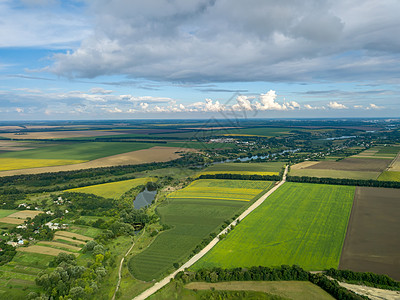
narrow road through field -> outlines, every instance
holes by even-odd
[[[201,258],[217,244],[219,240],[219,236],[222,234],[226,234],[228,229],[232,225],[236,225],[238,220],[240,221],[243,219],[264,202],[264,200],[268,197],[282,185],[285,184],[288,167],[286,167],[284,173],[282,180],[270,190],[263,195],[246,210],[225,229],[219,233],[217,237],[213,239],[210,243],[197,254],[190,259],[178,269],[174,272],[155,284],[151,287],[139,295],[132,299],[135,300],[140,300],[148,298],[150,296],[169,283],[171,279],[175,277],[178,272],[182,271],[191,266]]]
[[[133,248],[135,244],[135,242],[133,242],[131,246],[124,256],[121,260],[119,268],[118,279],[119,277],[115,291],[113,295],[112,300],[115,300],[116,294],[117,293],[119,289],[122,276],[121,274],[124,260]],[[141,236],[144,234],[145,230],[144,228]]]

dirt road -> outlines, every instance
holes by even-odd
[[[155,284],[151,287],[139,295],[132,299],[135,300],[140,300],[145,299],[152,295],[160,289],[169,283],[171,279],[175,277],[178,272],[182,271],[191,266],[201,258],[217,244],[219,240],[219,236],[222,234],[226,234],[228,229],[232,225],[236,225],[238,220],[240,221],[243,219],[264,202],[264,200],[268,197],[282,185],[285,184],[288,167],[286,167],[282,180],[269,191],[263,195],[236,219],[225,229],[219,233],[217,237],[213,239],[210,243],[197,254],[195,255],[178,269],[174,272]]]

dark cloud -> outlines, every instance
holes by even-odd
[[[62,76],[92,78],[103,75],[122,74],[132,77],[158,81],[191,82],[205,83],[216,81],[294,81],[298,82],[328,80],[367,80],[391,78],[400,72],[399,56],[400,38],[397,32],[400,25],[398,14],[400,2],[386,1],[321,1],[317,0],[295,1],[251,0],[247,1],[231,0],[206,1],[164,0],[142,1],[134,0],[93,1],[91,8],[96,17],[95,33],[84,41],[77,50],[64,54],[55,54],[51,71]]]

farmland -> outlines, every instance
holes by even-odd
[[[22,224],[29,216],[29,218],[33,218],[37,215],[41,213],[42,213],[42,211],[34,210],[30,210],[16,211],[12,213],[9,214],[10,210],[0,210],[0,215],[5,215],[1,218],[0,219],[0,223],[18,224]]]
[[[90,186],[66,190],[68,192],[74,192],[89,193],[94,194],[101,197],[118,199],[120,197],[126,192],[131,189],[137,186],[144,185],[148,182],[152,181],[156,181],[156,178],[144,177],[146,178],[140,178],[128,180],[121,181]]]
[[[400,171],[384,171],[378,178],[378,180],[387,181],[400,181]]]
[[[161,233],[149,247],[142,252],[132,258],[129,262],[130,268],[135,278],[148,281],[160,277],[163,273],[172,268],[174,263],[182,263],[184,259],[188,257],[190,253],[203,239],[208,237],[210,233],[218,229],[224,220],[228,220],[242,209],[244,208],[247,202],[252,200],[265,190],[271,186],[271,182],[257,182],[234,180],[197,180],[186,188],[180,191],[172,193],[162,205],[158,207],[157,211],[161,218],[161,222],[171,227],[171,229]],[[230,197],[237,197],[238,201],[231,201]]]
[[[238,267],[247,267],[260,265],[267,266],[275,266],[283,264],[296,264],[308,270],[320,270],[332,267],[337,269],[344,239],[353,199],[354,187],[290,183],[286,183],[274,193],[256,210],[246,218],[228,235],[226,239],[219,243],[198,262],[192,268],[197,269],[216,266],[225,268]]]
[[[339,267],[342,269],[350,269],[356,271],[365,271],[383,274],[387,274],[397,280],[400,280],[400,255],[399,251],[400,245],[400,225],[398,215],[400,210],[399,193],[399,189],[372,188],[370,187],[357,187],[356,190],[354,204],[350,219]]]
[[[210,174],[225,174],[223,173],[248,175],[252,174],[263,175],[278,175],[282,169],[285,163],[279,162],[269,162],[267,163],[228,163],[216,164],[206,168],[206,169],[199,173],[199,175]]]
[[[38,159],[16,158],[0,158],[0,171],[14,170],[23,169],[55,166],[75,164],[81,163],[86,161],[84,160],[78,160],[56,159]]]

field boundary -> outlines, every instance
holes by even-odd
[[[200,259],[216,245],[219,241],[219,236],[227,233],[229,228],[233,225],[234,227],[237,223],[237,222],[242,220],[254,210],[259,206],[274,192],[281,186],[286,182],[286,176],[288,169],[287,165],[286,167],[281,181],[263,195],[249,207],[238,217],[232,222],[223,230],[204,248],[197,254],[192,257],[188,261],[175,271],[161,280],[154,284],[154,285],[137,296],[132,299],[135,300],[143,300],[149,297],[169,283],[171,279],[173,279],[177,273],[183,271],[191,266]]]

